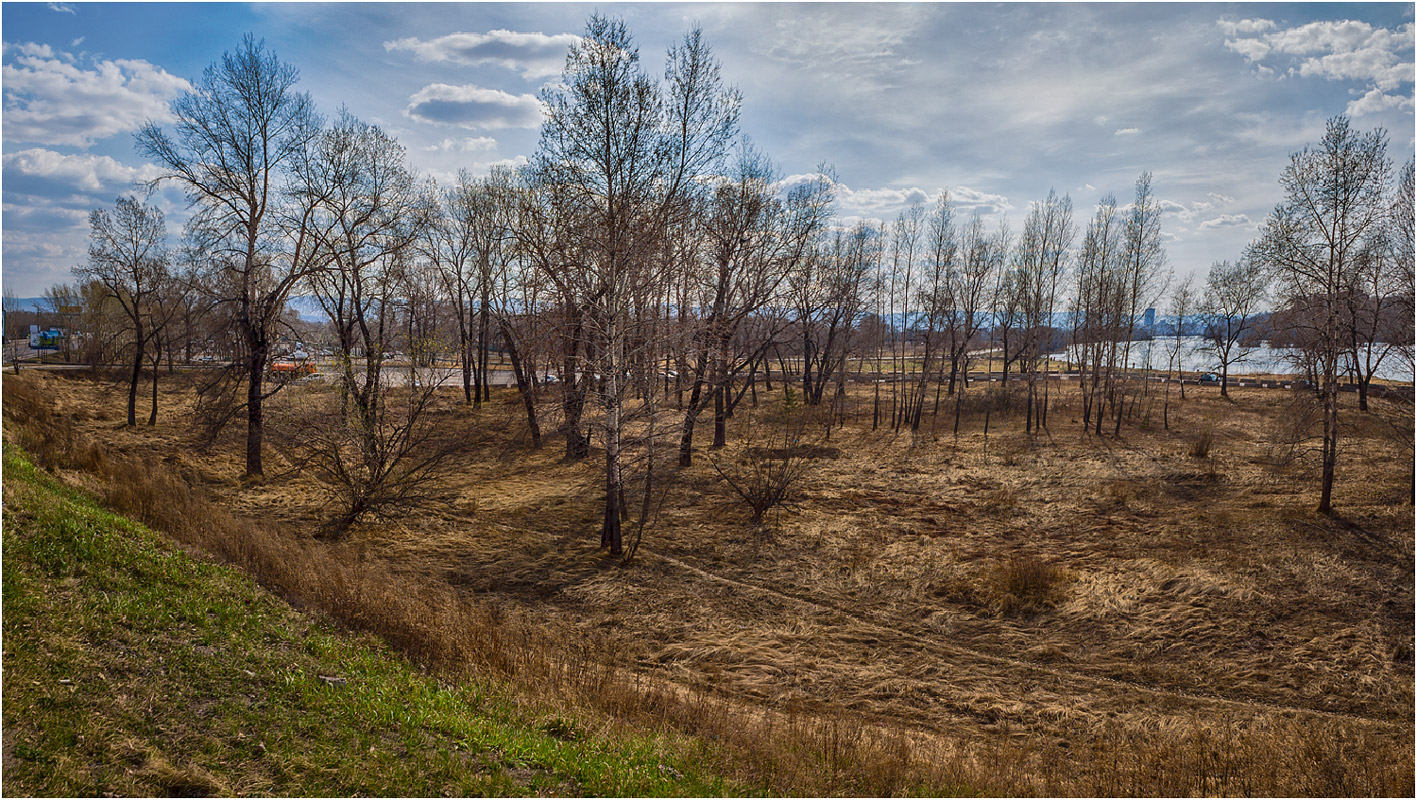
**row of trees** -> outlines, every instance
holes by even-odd
[[[303,442],[322,472],[342,488],[343,521],[407,497],[408,487],[437,464],[425,412],[450,356],[467,404],[480,405],[502,375],[516,386],[532,447],[541,446],[546,417],[556,417],[568,459],[586,458],[594,441],[603,451],[603,545],[617,556],[626,550],[625,521],[641,529],[667,463],[692,464],[697,421],[712,407],[712,447],[722,446],[735,406],[778,379],[831,422],[846,417],[848,374],[875,374],[871,425],[918,433],[928,405],[935,425],[944,396],[953,397],[956,432],[972,366],[982,360],[1025,381],[1025,428],[1047,427],[1053,354],[1065,345],[1079,370],[1083,430],[1116,436],[1152,383],[1131,366],[1142,314],[1167,291],[1159,205],[1144,173],[1128,206],[1104,198],[1079,237],[1070,199],[1053,194],[1032,205],[1017,237],[1005,223],[990,231],[978,213],[959,220],[948,196],[908,209],[889,225],[833,225],[830,169],[788,183],[738,130],[739,94],[722,82],[717,61],[697,30],[668,50],[662,80],[649,74],[622,22],[596,15],[569,54],[562,80],[541,95],[546,116],[536,157],[521,170],[495,169],[484,178],[462,173],[447,187],[417,175],[396,139],[344,112],[328,123],[295,88],[298,74],[249,36],[173,104],[173,127],[145,126],[138,145],[189,198],[193,214],[174,250],[158,211],[132,197],[92,216],[92,252],[80,276],[122,309],[130,360],[129,423],[144,363],[151,365],[155,421],[157,362],[176,348],[220,353],[232,365],[202,391],[208,419],[245,418],[247,477],[263,475],[264,402],[284,384],[269,380],[269,365],[284,341],[300,338],[287,301],[298,293],[316,298],[338,373],[338,425],[309,427]],[[1290,308],[1331,298],[1305,312],[1330,343],[1399,343],[1373,321],[1402,301],[1411,320],[1411,227],[1406,228],[1407,277],[1376,293],[1359,265],[1401,261],[1401,214],[1391,211],[1343,247],[1340,288],[1292,277],[1320,248],[1291,242],[1309,224],[1295,201],[1277,211],[1262,238],[1237,265],[1216,265],[1202,301],[1225,370],[1274,277],[1291,276],[1281,295]],[[409,365],[397,391],[387,361],[398,350]],[[1181,318],[1196,304],[1188,283],[1172,295]],[[1346,156],[1317,167],[1296,159],[1294,170],[1350,169]],[[1376,209],[1389,195],[1383,187],[1366,203]]]

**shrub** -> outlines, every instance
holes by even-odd
[[[794,492],[805,475],[811,458],[824,448],[805,441],[806,413],[797,413],[780,423],[770,420],[760,425],[752,423],[746,424],[744,435],[746,445],[735,462],[714,458],[709,462],[719,476],[752,511],[752,525],[760,525],[767,512],[790,502]]]

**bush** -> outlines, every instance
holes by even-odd
[[[788,504],[805,473],[811,458],[830,450],[806,441],[804,433],[808,421],[806,413],[796,413],[781,422],[770,420],[760,424],[748,423],[744,430],[745,446],[735,463],[713,457],[709,462],[719,476],[752,511],[752,525],[759,526],[769,510]]]

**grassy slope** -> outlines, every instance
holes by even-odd
[[[289,607],[229,568],[194,559],[138,524],[114,515],[34,467],[16,447],[4,450],[3,613],[4,649],[4,790],[8,795],[298,794],[302,795],[737,794],[744,790],[705,773],[702,744],[590,732],[583,721],[538,717],[487,684],[450,686],[420,671],[372,637],[350,635]]]

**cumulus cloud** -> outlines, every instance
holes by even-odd
[[[979,211],[986,214],[1000,214],[1011,210],[1013,206],[1006,196],[962,186],[936,189],[932,191],[916,186],[855,189],[837,180],[832,186],[844,220],[880,219],[892,216],[913,204],[930,205],[943,193],[948,192],[950,203],[958,211]],[[786,176],[777,183],[779,192],[786,192],[799,185],[832,179],[821,173],[814,172]]]
[[[1413,98],[1409,95],[1386,94],[1377,88],[1373,88],[1358,99],[1350,102],[1346,108],[1345,114],[1355,117],[1367,114],[1380,112],[1389,109],[1410,109],[1414,107]]]
[[[1412,107],[1410,89],[1403,91],[1403,84],[1412,84],[1413,23],[1389,30],[1356,20],[1329,20],[1312,22],[1292,28],[1278,29],[1268,20],[1243,20],[1238,23],[1221,21],[1220,26],[1227,36],[1226,46],[1257,65],[1258,70],[1271,75],[1273,67],[1258,63],[1267,60],[1285,63],[1289,74],[1363,84],[1368,90],[1364,97],[1348,105],[1348,113],[1355,116],[1395,108]]]
[[[191,84],[144,60],[96,60],[87,65],[68,53],[56,53],[50,46],[25,43],[5,48],[14,56],[0,70],[3,77],[5,117],[4,140],[10,144],[23,142],[86,147],[97,140],[138,128],[145,120],[169,121],[169,101]]]
[[[1251,221],[1247,215],[1243,214],[1222,214],[1216,217],[1202,221],[1199,225],[1199,229],[1215,229],[1248,225]]]
[[[495,138],[482,136],[483,137],[469,137],[457,139],[447,138],[438,143],[424,147],[425,152],[479,152],[495,150],[497,146],[497,142]]]
[[[454,125],[471,129],[524,128],[536,127],[541,121],[540,102],[531,94],[514,95],[500,90],[484,88],[473,85],[455,85],[436,83],[424,87],[411,96],[405,114],[411,119],[435,124]]]
[[[1158,206],[1162,215],[1174,215],[1184,222],[1190,222],[1201,215],[1235,203],[1235,197],[1209,191],[1203,199],[1184,204],[1170,199],[1162,199],[1158,201]],[[1203,222],[1200,227],[1222,227],[1221,223],[1210,225]],[[1230,215],[1220,215],[1219,219]]]
[[[137,167],[128,166],[110,157],[85,154],[67,155],[43,148],[31,148],[3,155],[3,171],[8,193],[16,190],[30,194],[55,195],[79,192],[131,191],[137,182],[155,179],[163,173],[154,165],[147,164]]]
[[[459,32],[428,40],[411,37],[385,42],[386,51],[404,51],[413,53],[420,61],[443,62],[474,66],[489,64],[516,71],[529,81],[558,75],[563,67],[568,49],[579,42],[580,37],[573,34],[548,35],[540,32],[518,32],[499,29],[483,33]]]
[[[1001,194],[989,193],[963,186],[958,186],[949,190],[950,201],[957,209],[976,210],[984,213],[1001,214],[1008,212],[1014,207],[1007,197]]]
[[[1272,20],[1258,18],[1256,19],[1244,19],[1236,21],[1221,20],[1218,24],[1227,36],[1246,35],[1258,34],[1272,29],[1277,26]]]
[[[458,180],[459,171],[465,170],[473,176],[485,176],[490,173],[493,168],[503,168],[515,170],[527,165],[530,161],[527,156],[519,154],[513,157],[487,160],[476,160],[465,162],[459,162],[456,169],[427,169],[427,174],[433,178],[440,184],[447,186],[455,184]]]

